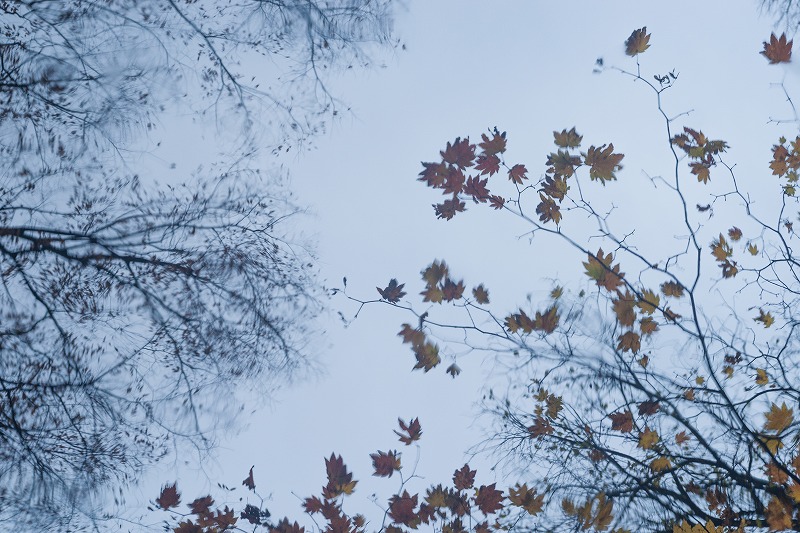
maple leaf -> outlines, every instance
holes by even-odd
[[[554,174],[559,177],[566,178],[573,176],[577,167],[581,166],[581,158],[572,154],[565,150],[559,150],[555,153],[548,154],[547,165],[549,165],[548,172]]]
[[[681,431],[675,435],[675,440],[676,444],[681,445],[682,445],[690,440],[690,438],[685,431]]]
[[[481,283],[480,285],[472,289],[473,296],[478,304],[489,304],[489,297],[488,290]]]
[[[496,195],[492,195],[490,198],[490,203],[491,207],[497,210],[502,209],[504,205],[505,201],[506,200],[502,197]]]
[[[446,278],[442,288],[443,299],[448,302],[462,298],[465,287],[462,280],[455,284],[449,277]]]
[[[471,177],[467,179],[466,185],[464,188],[464,193],[471,196],[476,203],[485,203],[490,197],[489,191],[486,187],[489,178],[481,180],[479,177]]]
[[[465,204],[459,200],[457,196],[455,196],[451,199],[449,199],[440,204],[432,204],[436,215],[439,219],[451,220],[457,212],[461,212],[465,211]]]
[[[633,429],[633,418],[630,409],[622,412],[610,414],[609,417],[612,422],[612,429],[625,433],[631,432]]]
[[[255,467],[251,467],[249,471],[249,474],[247,478],[246,478],[242,481],[242,485],[246,486],[248,489],[253,490],[255,489],[255,485],[253,475],[253,468]]]
[[[773,158],[769,165],[773,172],[773,175],[782,176],[788,172],[788,166],[787,159],[789,156],[789,152],[785,145],[773,145]]]
[[[215,503],[211,495],[196,499],[189,504],[190,509],[192,514],[200,516],[206,515],[209,513],[210,507]]]
[[[637,306],[645,313],[649,315],[653,314],[660,304],[660,297],[651,290],[643,290],[641,299],[637,302]]]
[[[586,269],[586,273],[590,278],[595,280],[598,286],[606,288],[609,291],[613,291],[624,284],[623,279],[625,273],[621,273],[619,265],[610,266],[613,260],[613,254],[604,254],[601,247],[596,255],[588,254],[588,262],[584,262],[583,265]]]
[[[766,371],[759,367],[756,371],[756,376],[755,380],[756,384],[760,386],[766,386],[769,382],[769,377]]]
[[[443,188],[448,172],[448,166],[443,163],[438,163],[422,162],[424,169],[419,175],[418,181],[425,181],[428,186],[435,188]]]
[[[694,162],[689,164],[692,174],[696,175],[698,182],[701,182],[705,184],[709,182],[710,176],[710,170],[711,164],[704,162]]]
[[[784,401],[780,407],[773,402],[769,411],[765,414],[766,422],[765,420],[764,430],[773,431],[776,433],[780,433],[790,426],[793,421],[793,409],[787,407]]]
[[[402,290],[405,284],[398,284],[396,279],[392,278],[386,288],[382,289],[375,287],[381,296],[381,298],[386,300],[391,303],[397,303],[406,293]]]
[[[534,424],[528,427],[528,431],[531,438],[542,437],[546,435],[554,434],[554,429],[549,420],[541,416],[539,416],[534,420]]]
[[[423,369],[425,373],[437,366],[441,361],[438,346],[429,342],[419,345],[412,345],[412,351],[414,352],[417,362],[413,368],[414,369]]]
[[[489,176],[493,175],[499,171],[501,162],[498,156],[491,154],[493,155],[482,155],[478,156],[475,168],[477,170],[483,175],[488,174]]]
[[[640,433],[639,438],[638,447],[647,450],[652,448],[658,443],[660,439],[658,433],[647,426],[644,431]]]
[[[786,62],[790,62],[791,60],[792,47],[793,41],[787,39],[785,32],[778,39],[772,32],[769,42],[763,42],[764,50],[760,53],[768,59],[770,64],[774,64]]]
[[[606,181],[612,180],[616,180],[615,172],[623,167],[619,164],[625,155],[613,153],[614,148],[613,143],[609,143],[607,147],[605,144],[599,147],[591,146],[586,154],[584,154],[584,163],[590,167],[590,180],[599,180],[604,186]]]
[[[178,506],[180,502],[180,493],[177,491],[176,482],[171,485],[165,485],[161,490],[159,497],[155,501],[160,508],[166,510]]]
[[[373,462],[374,476],[383,477],[391,477],[395,471],[399,471],[401,468],[401,461],[398,452],[394,451],[390,451],[385,453],[379,450],[378,452],[370,455]]]
[[[244,510],[241,512],[240,517],[246,520],[251,524],[258,525],[262,524],[262,513],[260,509],[254,505],[250,504],[246,504]]]
[[[640,320],[640,330],[643,335],[651,335],[660,328],[652,317],[645,317]]]
[[[341,456],[337,456],[332,453],[329,459],[325,459],[326,469],[328,480],[328,484],[323,489],[323,496],[329,499],[333,499],[342,494],[352,494],[357,483],[352,478],[352,473],[348,472]]]
[[[421,522],[416,513],[415,509],[418,501],[418,494],[411,496],[405,489],[402,495],[393,495],[389,501],[389,506],[388,515],[395,523],[405,525],[414,528]]]
[[[782,484],[786,483],[789,479],[789,475],[778,465],[772,460],[765,468],[765,472],[769,480],[774,483],[778,484]]]
[[[461,373],[461,369],[457,364],[453,363],[446,368],[446,373],[450,374],[454,379],[457,376]]]
[[[649,415],[653,415],[657,413],[660,407],[660,402],[656,401],[642,401],[638,406],[638,412],[640,416]]]
[[[712,254],[717,261],[721,262],[725,262],[728,258],[732,256],[733,252],[732,248],[727,242],[724,236],[720,234],[718,239],[715,239],[710,246],[711,246]]]
[[[577,133],[575,127],[573,127],[569,130],[564,129],[560,133],[555,131],[553,132],[555,145],[564,148],[575,148],[579,147],[583,137]]]
[[[506,132],[500,133],[496,126],[493,131],[493,135],[491,139],[485,134],[482,134],[482,141],[479,145],[483,152],[483,154],[487,156],[506,152]]]
[[[542,511],[544,502],[544,494],[538,495],[536,489],[529,489],[526,484],[520,485],[518,482],[514,488],[510,488],[508,498],[511,503],[526,510],[530,515],[534,516]]]
[[[461,468],[454,471],[453,478],[454,487],[458,490],[465,490],[473,487],[476,474],[476,470],[471,470],[468,464],[466,464]]]
[[[421,271],[422,278],[428,286],[435,285],[448,276],[449,269],[445,262],[443,261],[434,260],[425,270]]]
[[[647,33],[645,26],[640,29],[634,30],[625,42],[626,50],[626,55],[631,56],[635,56],[646,51],[649,47],[650,34]]]
[[[563,408],[563,402],[562,397],[551,394],[548,395],[545,403],[547,408],[545,414],[549,419],[555,420],[560,412]]]
[[[544,313],[541,313],[537,311],[533,322],[533,329],[544,332],[546,334],[552,333],[559,324],[560,316],[557,312],[558,309],[556,305],[552,305],[546,309]]]
[[[536,212],[539,216],[540,221],[544,223],[551,221],[553,221],[558,225],[562,217],[560,210],[560,206],[550,197],[540,193],[541,202],[537,205]]]
[[[476,506],[486,515],[492,514],[504,507],[502,502],[504,498],[502,491],[495,489],[496,483],[487,486],[483,485],[477,489],[475,499]]]
[[[444,162],[454,165],[462,169],[473,165],[473,161],[475,157],[475,145],[470,145],[468,137],[462,140],[459,136],[452,144],[448,142],[445,150],[440,152],[440,154]]]
[[[173,529],[173,533],[204,533],[204,528],[196,524],[190,520],[186,520],[180,523],[179,523],[177,527]]]
[[[658,457],[651,462],[650,467],[654,472],[658,472],[669,469],[672,465],[670,460],[666,457]]]
[[[269,533],[305,533],[305,528],[299,525],[296,521],[293,523],[289,523],[288,518],[284,518],[274,527],[269,529]]]
[[[442,188],[442,194],[451,194],[456,195],[463,190],[466,179],[466,177],[462,171],[454,167],[448,167],[445,177],[445,182]]]
[[[740,228],[734,226],[728,230],[728,235],[731,239],[731,240],[735,242],[740,240],[741,239],[743,234],[741,229],[738,229]]]
[[[661,291],[665,296],[678,297],[678,298],[684,296],[684,290],[683,286],[675,282],[670,281],[662,283],[660,287]]]
[[[635,301],[633,295],[627,290],[625,295],[620,294],[618,297],[612,300],[612,304],[613,310],[620,325],[627,327],[629,327],[633,325],[636,319],[636,314],[634,309]]]
[[[769,328],[774,322],[774,318],[770,312],[764,313],[763,309],[759,309],[759,315],[753,319],[762,323],[765,328]]]
[[[403,419],[398,418],[398,422],[400,427],[400,431],[395,430],[394,432],[400,437],[399,440],[406,445],[410,445],[411,443],[420,439],[422,434],[421,425],[417,417],[415,418],[407,425]]]
[[[565,179],[559,176],[550,176],[546,176],[542,187],[538,190],[549,196],[560,201],[563,201],[569,189]]]
[[[508,174],[509,180],[516,184],[522,184],[523,180],[527,179],[527,170],[524,164],[516,164],[509,170]]]
[[[412,328],[410,324],[404,323],[401,330],[397,335],[403,337],[403,343],[409,343],[415,346],[424,344],[425,340],[425,334],[421,330]]]
[[[772,496],[767,506],[765,513],[765,517],[770,530],[773,531],[787,531],[793,528],[792,520],[793,508],[776,496]]]
[[[312,514],[316,513],[321,512],[323,508],[323,504],[321,500],[317,496],[313,496],[305,499],[302,505],[306,513]]]
[[[623,334],[618,338],[618,342],[617,349],[621,350],[624,352],[630,351],[635,354],[638,353],[641,347],[640,336],[636,333],[632,331],[628,331]]]

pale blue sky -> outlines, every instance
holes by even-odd
[[[423,288],[418,272],[435,258],[444,259],[470,286],[484,281],[498,310],[511,311],[529,295],[542,299],[552,286],[546,279],[581,280],[580,256],[557,243],[520,238],[528,229],[511,217],[475,207],[450,222],[436,221],[431,206],[440,196],[416,181],[421,161],[434,160],[447,141],[463,135],[476,139],[491,126],[508,131],[507,161],[525,163],[533,180],[542,176],[554,129],[576,127],[590,144],[613,143],[626,157],[619,181],[597,195],[612,194],[627,210],[617,220],[621,229],[635,227],[641,235],[666,223],[652,213],[660,198],[645,176],[669,172],[671,161],[652,93],[616,72],[592,73],[596,58],[603,57],[606,64],[635,70],[635,61],[625,56],[623,43],[632,30],[645,26],[652,35],[650,48],[641,58],[643,73],[680,72],[678,81],[664,96],[669,115],[692,112],[678,124],[697,128],[732,145],[726,160],[737,163],[738,175],[750,183],[768,180],[769,148],[782,133],[791,133],[797,126],[767,124],[768,117],[791,115],[780,90],[769,84],[786,78],[789,89],[798,87],[797,65],[770,67],[758,53],[773,27],[750,0],[695,2],[550,2],[445,0],[409,2],[408,9],[397,17],[397,31],[408,48],[385,60],[386,68],[345,74],[329,84],[332,91],[353,108],[320,139],[312,152],[284,159],[299,203],[313,212],[302,221],[304,231],[317,239],[320,271],[332,287],[346,275],[351,295],[374,299],[376,286],[398,277],[412,297]],[[418,473],[426,477],[412,486],[416,492],[448,479],[468,459],[467,450],[483,438],[476,404],[492,364],[477,353],[458,359],[464,373],[455,381],[444,373],[445,365],[427,374],[411,371],[414,356],[395,334],[410,316],[386,306],[369,306],[346,330],[334,311],[350,316],[356,308],[340,297],[331,300],[332,313],[322,318],[314,345],[325,374],[280,392],[269,407],[252,415],[249,429],[222,444],[218,465],[206,465],[216,481],[237,485],[253,464],[259,490],[273,495],[267,506],[275,517],[303,518],[298,498],[318,493],[325,480],[323,457],[339,452],[360,483],[345,509],[380,516],[366,497],[377,490],[383,502],[397,486],[396,480],[373,479],[369,453],[402,447],[392,432],[398,418],[420,417],[424,433]],[[475,459],[480,483],[514,484],[488,471],[489,457]],[[144,497],[153,497],[159,485],[176,477],[168,465],[141,489]],[[202,482],[181,471],[187,502],[202,491]],[[411,467],[415,450],[406,448],[402,462]],[[708,190],[688,194],[701,202]],[[657,245],[643,237],[641,247]]]

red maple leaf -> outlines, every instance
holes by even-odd
[[[453,477],[453,482],[456,489],[461,490],[465,490],[473,487],[474,481],[476,474],[476,470],[471,470],[468,464],[465,464],[462,468],[455,471]]]
[[[495,483],[491,484],[491,485],[479,487],[475,500],[477,507],[486,515],[491,514],[503,508],[504,506],[502,502],[504,498],[502,491],[496,490],[495,487]]]
[[[420,521],[415,511],[418,500],[418,495],[411,496],[405,489],[402,495],[395,495],[390,498],[388,515],[395,523],[407,525],[414,528]]]
[[[397,303],[406,293],[402,290],[405,284],[398,284],[397,280],[393,278],[389,283],[384,289],[376,288],[382,298],[386,300],[391,303]]]
[[[399,418],[398,421],[401,432],[396,430],[394,432],[400,437],[399,440],[409,446],[412,442],[420,439],[422,434],[421,425],[417,417],[415,418],[407,425],[404,420]]]
[[[463,212],[465,209],[465,204],[458,199],[457,194],[451,199],[449,199],[440,204],[433,204],[436,216],[441,219],[449,220],[453,218],[457,212]]]
[[[379,451],[377,453],[369,455],[371,456],[373,462],[373,466],[375,471],[373,475],[381,477],[391,477],[395,471],[399,471],[401,468],[401,463],[399,455],[396,451],[385,452]]]
[[[424,169],[419,175],[418,181],[425,181],[428,186],[435,188],[439,188],[443,187],[447,174],[448,166],[443,163],[438,163],[422,162]]]
[[[490,196],[489,191],[486,187],[488,180],[488,178],[482,180],[478,177],[469,177],[463,190],[465,194],[470,195],[476,203],[478,202],[485,203]]]
[[[769,43],[763,42],[764,50],[760,53],[768,59],[770,64],[773,64],[791,61],[791,57],[793,40],[787,40],[786,34],[783,32],[779,39],[772,32]]]
[[[475,145],[470,145],[468,137],[462,140],[459,136],[452,144],[448,142],[445,150],[440,152],[440,154],[444,162],[455,165],[462,169],[473,165],[473,161],[475,157]]]
[[[524,164],[516,164],[510,169],[508,174],[510,180],[514,183],[518,184],[522,184],[523,180],[527,179],[527,170]]]
[[[480,171],[482,175],[485,174],[489,174],[490,176],[498,172],[500,168],[500,159],[496,155],[493,154],[489,155],[484,155],[478,156],[477,162],[475,169]]]
[[[490,206],[497,210],[502,209],[504,206],[505,200],[502,196],[492,195],[490,199]]]
[[[493,136],[490,140],[486,134],[482,134],[482,141],[479,145],[482,150],[484,155],[487,156],[505,152],[506,148],[506,132],[500,133],[496,126],[493,131]]]
[[[328,483],[323,489],[323,497],[330,499],[335,498],[341,494],[348,494],[352,493],[357,482],[352,480],[352,473],[348,472],[341,456],[337,456],[332,453],[329,459],[325,459]]]
[[[618,413],[614,413],[608,416],[612,422],[612,429],[625,433],[633,431],[633,419],[632,414],[628,409],[626,411]]]
[[[177,507],[180,502],[180,495],[177,490],[175,482],[171,485],[165,485],[162,489],[159,497],[155,500],[159,507],[166,510],[173,507]]]

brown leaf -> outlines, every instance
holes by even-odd
[[[637,354],[641,347],[641,340],[640,335],[632,331],[627,331],[618,338],[618,343],[617,348],[623,352],[631,351],[633,354]]]
[[[389,505],[388,515],[395,523],[405,525],[414,528],[421,522],[415,511],[418,500],[418,494],[411,496],[405,489],[402,495],[395,495],[390,498]]]
[[[626,55],[631,56],[635,56],[646,51],[649,47],[649,40],[651,35],[647,33],[645,26],[640,29],[634,30],[625,42],[626,50]]]
[[[180,502],[180,495],[176,487],[176,482],[171,485],[166,485],[162,487],[160,495],[155,501],[159,507],[165,510],[175,507],[177,507]]]
[[[516,164],[509,170],[508,174],[509,180],[516,184],[522,184],[525,179],[527,179],[527,170],[525,165],[520,164]]]
[[[517,484],[514,488],[510,488],[508,498],[511,503],[526,510],[530,515],[534,516],[542,511],[544,502],[544,494],[537,495],[536,489],[529,489],[526,484],[521,485]]]
[[[440,154],[444,162],[454,165],[462,169],[473,165],[473,161],[475,157],[475,145],[470,145],[468,138],[462,140],[459,136],[452,144],[448,142],[445,150],[440,152]]]
[[[772,403],[769,411],[765,415],[766,421],[764,427],[765,430],[772,431],[780,433],[791,425],[793,421],[793,409],[786,406],[784,401],[779,408],[778,404]]]
[[[417,417],[415,418],[407,425],[403,419],[398,418],[398,422],[402,433],[396,430],[394,431],[400,438],[399,440],[406,445],[410,445],[411,443],[420,439],[422,434],[421,425]]]
[[[457,198],[457,194],[451,199],[449,199],[440,204],[433,204],[436,216],[440,219],[451,220],[457,212],[461,212],[465,211],[465,204]]]
[[[242,481],[242,485],[246,486],[248,489],[253,490],[255,489],[255,485],[253,475],[253,468],[255,467],[251,467],[249,471],[249,474],[247,478],[246,478]]]
[[[619,413],[614,413],[608,416],[612,422],[612,429],[625,433],[631,432],[633,429],[633,418],[630,409]]]
[[[583,137],[577,133],[575,127],[573,127],[569,130],[564,129],[560,133],[555,131],[553,132],[555,145],[564,148],[578,148]]]
[[[640,416],[653,415],[659,411],[660,407],[660,402],[656,401],[643,401],[638,406],[638,412]]]
[[[357,482],[352,479],[352,473],[348,472],[341,456],[337,456],[332,453],[329,459],[325,459],[326,469],[328,479],[328,483],[323,489],[323,496],[329,499],[333,499],[342,494],[350,494],[353,492]]]
[[[478,155],[475,169],[479,171],[481,175],[487,174],[490,176],[498,172],[499,172],[501,161],[498,156],[491,154],[493,155]]]
[[[491,485],[485,486],[483,485],[477,489],[477,493],[475,497],[475,505],[486,515],[492,514],[504,507],[502,502],[504,498],[502,491],[496,490],[495,487],[496,483],[492,483]]]
[[[398,284],[397,280],[393,278],[389,283],[384,289],[376,288],[382,298],[386,300],[391,303],[397,303],[406,293],[402,290],[405,284]]]
[[[305,533],[305,528],[301,526],[295,521],[294,523],[290,524],[288,518],[284,518],[274,527],[269,529],[269,533]]]
[[[472,292],[475,299],[478,304],[489,304],[489,297],[488,290],[481,284],[473,289]]]
[[[450,375],[454,378],[460,374],[462,370],[461,369],[457,364],[453,363],[446,368],[446,373],[450,374]]]
[[[487,156],[505,152],[507,143],[506,138],[506,132],[500,133],[498,129],[494,128],[491,140],[486,134],[482,134],[482,141],[479,145],[483,152]]]
[[[613,153],[614,147],[613,143],[609,143],[608,146],[604,145],[597,147],[591,146],[586,154],[584,154],[584,161],[586,165],[590,167],[590,180],[599,180],[604,186],[607,181],[616,180],[615,172],[623,167],[619,164],[624,157],[624,154]]]
[[[373,462],[374,476],[383,477],[391,477],[395,471],[399,471],[401,468],[401,462],[399,454],[395,451],[383,452],[378,450],[378,452],[370,455]]]
[[[465,490],[473,487],[476,474],[476,470],[471,470],[466,463],[463,467],[455,471],[453,475],[453,479],[454,487],[458,490]]]
[[[787,40],[786,34],[784,32],[778,39],[773,32],[770,37],[770,42],[763,42],[764,50],[760,53],[768,59],[770,64],[774,64],[791,61],[792,46],[793,40]]]

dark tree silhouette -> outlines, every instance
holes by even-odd
[[[271,146],[283,148],[303,141],[336,112],[334,99],[324,87],[324,71],[368,64],[369,43],[388,43],[391,25],[390,0],[285,1],[103,0],[14,0],[0,3],[0,361],[0,524],[41,529],[58,517],[61,529],[92,515],[96,490],[134,481],[143,468],[189,444],[203,452],[213,443],[213,430],[225,427],[239,409],[236,392],[257,387],[263,395],[304,368],[304,327],[319,306],[310,253],[292,242],[286,220],[295,210],[280,187],[251,168],[253,124],[270,131]],[[242,147],[203,175],[163,187],[131,170],[127,151],[151,131],[156,113],[187,108],[211,121],[235,118]],[[264,77],[249,74],[257,66]]]

